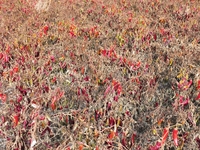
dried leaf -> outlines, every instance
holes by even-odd
[[[31,150],[36,143],[37,143],[34,137],[31,141],[31,144],[30,148]]]

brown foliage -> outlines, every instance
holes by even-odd
[[[7,149],[55,149],[59,150],[68,149],[146,149],[154,150],[162,149],[198,149],[200,144],[199,135],[200,122],[199,118],[200,82],[200,48],[200,23],[200,9],[198,0],[183,1],[135,0],[118,0],[114,1],[96,0],[50,0],[42,10],[42,3],[35,5],[33,1],[19,0],[6,1],[0,0],[1,35],[0,46],[0,82],[1,116],[0,131],[3,142],[7,144]],[[175,136],[174,129],[178,130]],[[172,138],[177,137],[177,141]]]

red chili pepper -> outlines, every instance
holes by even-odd
[[[16,73],[19,71],[18,65],[17,67],[16,65],[13,69],[13,72]]]
[[[6,102],[7,98],[7,95],[5,94],[0,93],[0,99],[4,102]]]
[[[157,124],[160,126],[163,121],[163,118],[162,118],[158,120]]]
[[[178,130],[179,129],[175,128],[173,130],[173,138],[175,146],[178,146],[178,137],[177,139]]]
[[[195,138],[195,139],[199,149],[200,149],[200,138],[198,137]]]
[[[122,135],[122,141],[121,142],[124,147],[126,147],[127,143],[126,136],[124,132]]]
[[[56,105],[54,100],[51,104],[52,111],[53,110],[57,109],[56,108]]]
[[[135,141],[136,134],[133,133],[131,137],[131,144],[134,145]]]
[[[163,133],[161,144],[162,146],[164,144],[168,136],[169,132],[169,128],[164,128]]]
[[[3,53],[0,53],[0,61],[3,57]]]
[[[2,123],[5,123],[5,117],[3,116],[0,118],[2,119]]]
[[[111,90],[111,86],[108,86],[105,91],[104,93],[104,97],[108,96],[107,95]]]
[[[108,139],[111,140],[115,137],[115,132],[111,130],[111,131],[108,136]]]
[[[117,95],[120,95],[122,91],[122,86],[120,84],[117,90]]]
[[[109,125],[112,126],[115,124],[115,121],[113,117],[110,117],[109,120]]]
[[[53,96],[51,104],[52,111],[53,110],[57,109],[56,108],[56,104],[55,104],[57,100],[56,96]]]
[[[71,150],[70,147],[67,147],[66,150]]]
[[[47,35],[47,31],[49,30],[49,28],[46,24],[46,26],[44,26],[43,30],[45,35],[46,33]]]
[[[200,90],[200,80],[198,80],[197,86],[197,90]]]
[[[196,100],[199,100],[200,98],[200,91],[198,95],[196,98]]]
[[[79,146],[79,150],[83,150],[84,147],[83,144],[80,144]]]
[[[23,100],[23,96],[21,95],[20,94],[18,98],[17,99],[18,104],[19,103]]]
[[[149,150],[159,150],[161,147],[161,142],[159,141],[157,141],[155,146],[151,146],[150,145]]]
[[[98,146],[96,146],[95,150],[99,150]]]
[[[118,81],[114,80],[112,82],[114,89],[117,93],[117,95],[120,95],[122,91],[122,87],[120,83]]]
[[[124,137],[121,142],[124,147],[126,147],[127,143],[126,138]]]
[[[15,128],[18,124],[19,120],[19,116],[17,115],[15,115],[14,118],[13,123],[14,121],[14,126]]]

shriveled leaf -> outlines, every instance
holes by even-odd
[[[31,144],[30,149],[32,149],[36,143],[37,143],[35,139],[34,138],[31,140]]]

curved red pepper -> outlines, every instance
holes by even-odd
[[[4,102],[6,102],[7,98],[7,95],[5,94],[0,93],[0,99]]]
[[[155,146],[150,146],[148,150],[159,150],[161,147],[161,142],[157,141]]]
[[[54,100],[51,104],[52,111],[53,110],[57,109],[56,108],[56,105]]]
[[[174,128],[173,131],[172,135],[173,133],[173,139],[175,146],[178,146],[178,137],[177,139],[178,132],[177,128]]]
[[[111,140],[115,137],[115,132],[111,130],[111,131],[108,136],[108,139]]]
[[[13,120],[14,124],[14,128],[15,127],[18,125],[19,120],[19,116],[17,115],[15,115]]]
[[[133,133],[131,137],[131,145],[134,145],[135,141],[136,134]]]
[[[47,32],[49,29],[50,28],[46,25],[47,26],[44,26],[43,30],[44,34],[47,34]]]
[[[169,128],[164,128],[163,133],[161,144],[162,146],[164,144],[168,136],[169,132]]]
[[[198,95],[196,98],[196,100],[199,100],[200,98],[200,91]]]

